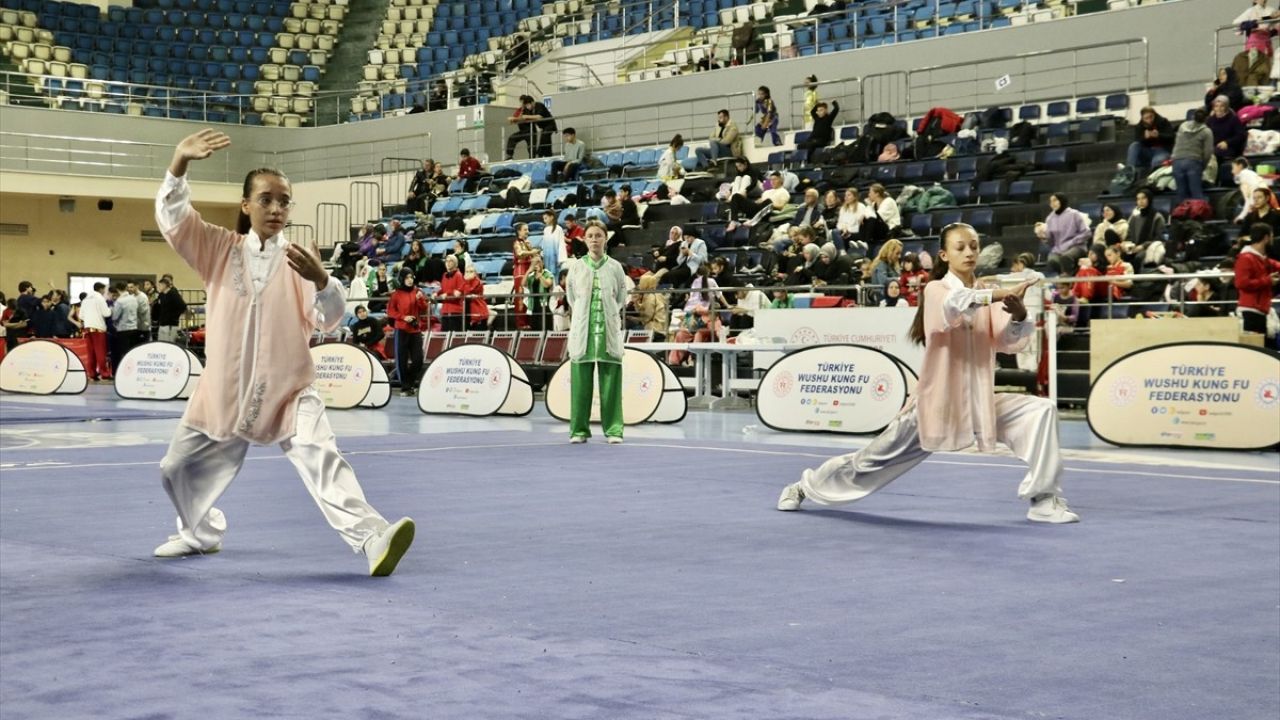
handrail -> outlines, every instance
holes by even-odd
[[[566,59],[555,59],[552,61],[558,65],[566,65],[585,68],[590,77],[594,78],[598,86],[605,86],[604,82],[595,71],[593,67],[588,64]],[[530,84],[537,86],[533,81],[526,81]],[[619,49],[614,49],[609,52],[615,52]],[[543,92],[539,89],[540,94]]]

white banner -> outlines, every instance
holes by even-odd
[[[337,409],[366,408],[379,408],[386,405],[390,398],[390,382],[379,358],[358,345],[338,342],[328,342],[310,347],[316,377],[314,386],[327,408]]]
[[[1125,355],[1103,370],[1092,385],[1087,404],[1087,419],[1094,434],[1108,443],[1129,446],[1161,446],[1259,450],[1280,445],[1280,354],[1258,348],[1230,343],[1192,342],[1156,346]]]
[[[60,344],[45,340],[33,340],[20,344],[7,354],[0,365],[0,390],[13,393],[46,395],[55,394],[79,394],[87,388],[87,377],[81,360],[75,353]]]
[[[687,411],[687,402],[680,382],[670,368],[652,355],[633,348],[625,348],[622,366],[622,403],[624,424],[631,425],[647,422],[672,423],[682,421]],[[545,404],[550,415],[564,422],[569,422],[571,398],[571,362],[565,361],[556,371],[547,385],[545,393]],[[593,387],[591,422],[600,422],[598,387]]]
[[[203,369],[197,357],[185,348],[169,342],[149,342],[132,349],[123,357],[115,375],[114,388],[117,395],[125,399],[148,400],[168,400],[188,398],[194,390]]]
[[[763,377],[757,393],[757,414],[763,424],[775,430],[848,433],[875,433],[883,430],[906,403],[910,373],[894,357],[873,348],[848,345],[829,345],[805,349],[790,354],[773,364]]]
[[[522,367],[506,353],[487,345],[472,344],[458,346],[439,355],[427,369],[418,391],[418,404],[421,411],[430,414],[454,414],[476,416],[501,415],[523,416],[531,412],[533,407],[533,392],[527,376]]]
[[[923,362],[923,347],[912,342],[907,335],[916,313],[916,308],[902,308],[856,307],[852,308],[790,309],[773,309],[756,311],[754,326],[755,336],[765,342],[771,341],[789,344],[848,344],[872,347],[883,351],[902,361],[918,376]],[[753,355],[753,366],[758,369],[767,369],[783,355],[779,352],[756,351]]]

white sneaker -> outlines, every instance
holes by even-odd
[[[177,558],[195,555],[215,554],[221,550],[221,542],[208,549],[201,550],[190,545],[179,535],[171,535],[166,542],[154,549],[153,556],[160,558]]]
[[[611,445],[618,445],[623,443],[623,438],[619,436],[608,436],[607,439],[607,443]]]
[[[1079,516],[1070,510],[1064,498],[1054,495],[1048,495],[1032,503],[1031,507],[1027,514],[1027,519],[1034,522],[1061,524],[1079,522]]]
[[[415,531],[414,521],[406,516],[392,524],[381,533],[370,538],[365,542],[364,551],[369,561],[370,576],[379,577],[391,575],[401,558],[413,542]]]
[[[587,442],[588,438],[585,436],[573,436],[570,440],[570,444],[583,444]]]
[[[798,482],[785,487],[782,492],[777,504],[777,509],[781,511],[794,511],[798,510],[805,496]]]

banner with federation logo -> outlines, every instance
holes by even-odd
[[[499,349],[486,345],[470,344],[455,347],[442,353],[429,365],[419,386],[418,404],[421,411],[430,414],[447,414],[476,416],[503,415],[525,416],[533,409],[533,391],[525,371],[514,359]]]
[[[326,407],[331,409],[380,408],[386,406],[390,399],[390,381],[380,359],[367,349],[355,344],[338,342],[325,342],[311,347],[310,351],[315,368],[315,379],[314,386]]]
[[[907,334],[916,314],[916,307],[855,307],[851,308],[768,309],[755,312],[754,335],[763,342],[822,345],[847,344],[875,348],[898,358],[918,376],[923,360],[923,347],[912,342]],[[756,351],[753,355],[753,366],[758,369],[766,369],[783,356],[780,352]]]
[[[123,399],[140,400],[169,400],[189,398],[194,391],[204,368],[198,358],[190,351],[174,343],[156,341],[137,346],[123,356],[115,374],[114,387],[116,394]]]
[[[61,344],[45,340],[32,340],[22,343],[6,354],[0,365],[0,390],[11,393],[44,395],[59,394],[78,394],[85,390],[88,382],[82,362],[76,354]]]
[[[648,422],[663,423],[677,423],[686,416],[687,402],[682,385],[670,367],[650,354],[633,348],[625,348],[622,366],[622,403],[624,424],[631,425]],[[550,415],[564,422],[569,422],[571,397],[571,362],[565,361],[555,372],[546,387],[545,404]],[[592,402],[591,422],[599,423],[599,394],[595,391]]]
[[[823,345],[796,351],[775,362],[762,378],[757,394],[757,414],[763,424],[775,430],[859,434],[879,432],[885,428],[905,404],[914,379],[907,366],[891,355],[875,348],[852,345]]]
[[[1187,342],[1155,346],[1125,355],[1104,369],[1092,384],[1087,404],[1087,418],[1091,429],[1100,439],[1116,445],[1184,447],[1257,450],[1280,445],[1280,354],[1254,347],[1229,343]]]

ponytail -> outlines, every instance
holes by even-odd
[[[939,258],[934,260],[929,279],[930,282],[940,280],[946,276],[949,271],[948,263],[940,257],[942,250],[946,250],[950,235],[956,230],[964,229],[976,235],[976,231],[971,226],[964,223],[954,223],[943,228],[940,234],[941,245],[939,253]],[[926,288],[921,288],[918,297],[917,313],[909,330],[908,335],[911,341],[922,346],[926,344],[925,325],[924,319],[926,298]]]

